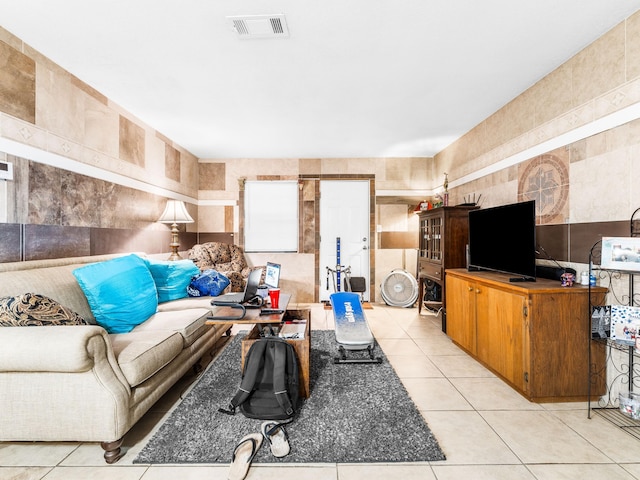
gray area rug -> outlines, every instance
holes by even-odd
[[[311,331],[311,396],[304,401],[292,424],[287,426],[292,453],[281,459],[273,457],[267,445],[263,444],[253,463],[332,463],[433,461],[446,459],[436,440],[381,350],[376,346],[376,355],[383,358],[383,364],[333,364],[333,358],[337,353],[334,331]],[[179,463],[229,463],[236,443],[246,434],[260,431],[261,420],[246,419],[239,411],[234,417],[217,412],[219,407],[226,407],[240,384],[240,342],[242,334],[231,340],[219,357],[207,370],[135,459],[134,463],[168,464]]]

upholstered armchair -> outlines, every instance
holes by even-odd
[[[188,258],[194,261],[200,270],[213,269],[229,278],[230,284],[227,290],[233,292],[240,292],[244,290],[245,283],[252,268],[248,266],[242,248],[236,245],[219,242],[206,242],[206,243],[194,245],[188,252]]]

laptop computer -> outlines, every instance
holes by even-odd
[[[262,274],[262,268],[257,268],[250,272],[245,288],[244,292],[237,292],[229,293],[213,297],[211,301],[212,305],[244,304],[256,297],[258,288]]]
[[[269,288],[278,288],[281,268],[281,265],[276,263],[271,262],[267,262],[266,267],[264,284]]]

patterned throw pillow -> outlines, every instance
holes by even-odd
[[[72,325],[88,325],[88,323],[80,316],[68,308],[61,305],[56,301],[52,299],[42,295],[31,293],[27,293],[17,296],[0,298],[0,326],[49,326]]]

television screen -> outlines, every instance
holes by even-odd
[[[469,211],[469,269],[489,270],[507,273],[516,276],[512,281],[525,280],[535,280],[536,272],[536,231],[535,201],[528,201],[484,209]]]

